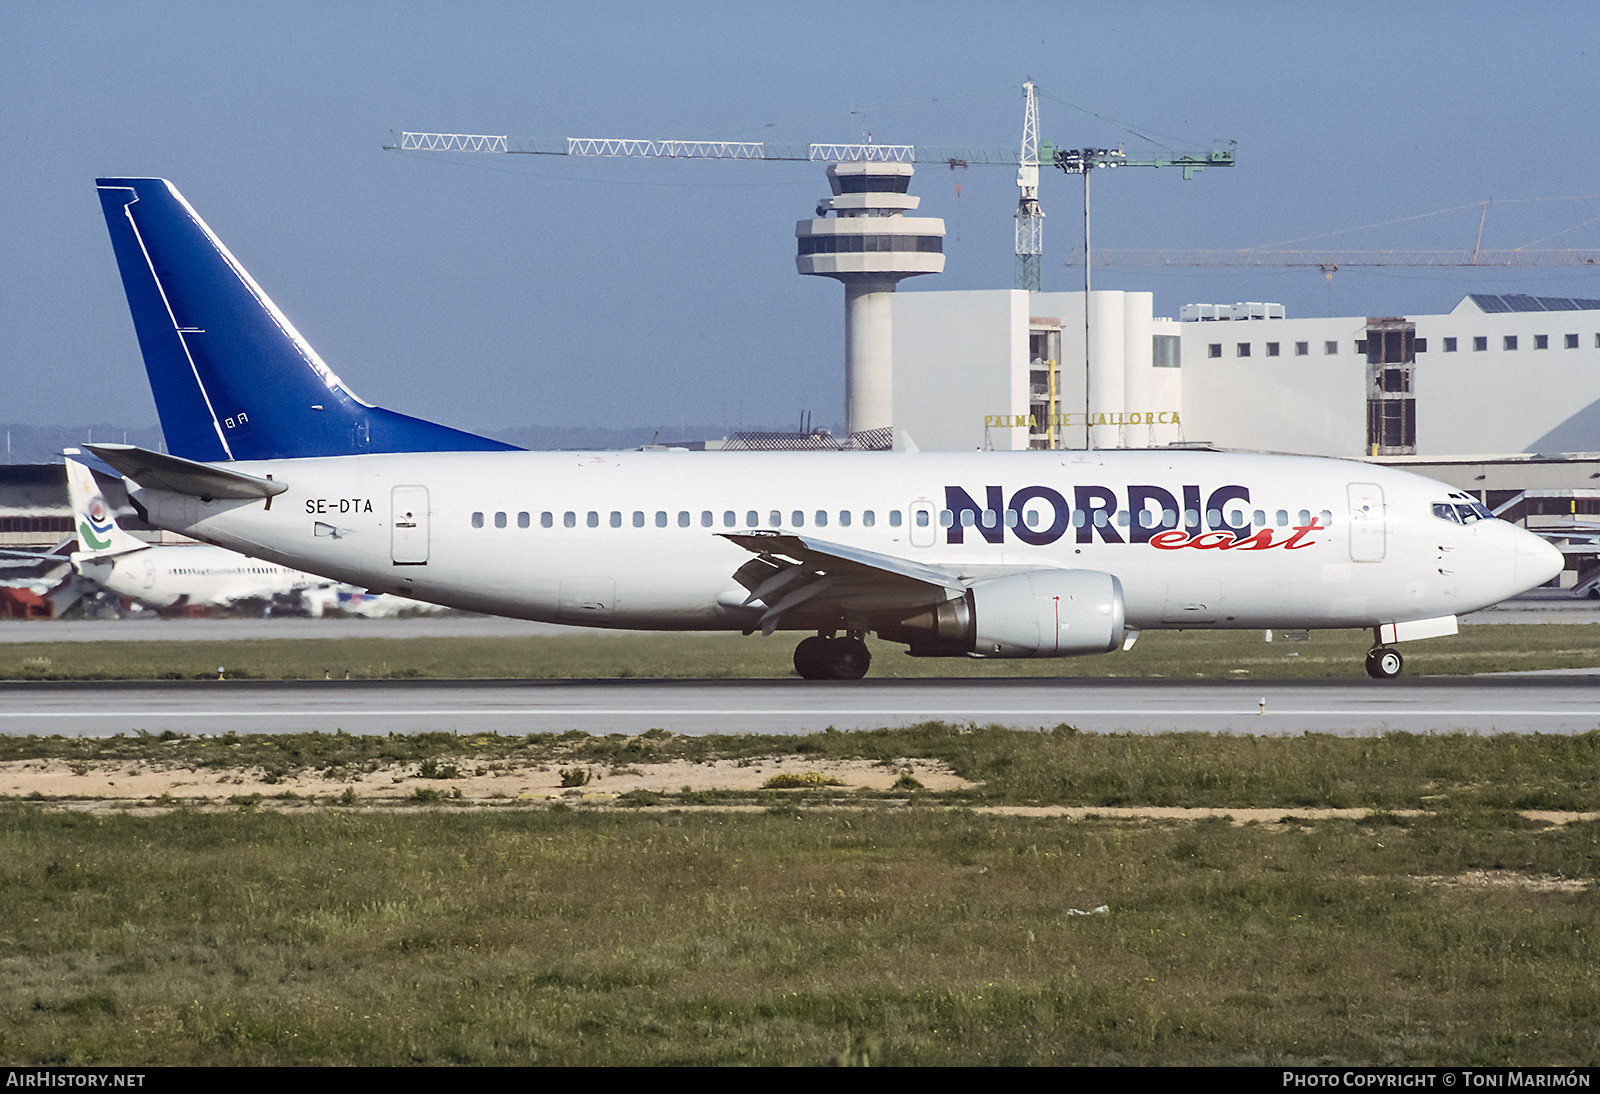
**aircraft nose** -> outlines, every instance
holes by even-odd
[[[1537,587],[1552,579],[1564,569],[1565,561],[1560,551],[1540,536],[1518,528],[1515,564],[1515,572],[1518,584],[1524,589]]]

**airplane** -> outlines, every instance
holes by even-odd
[[[75,523],[79,549],[69,555],[75,573],[115,593],[161,608],[190,605],[227,607],[247,599],[268,600],[334,584],[327,580],[278,563],[248,558],[236,552],[212,545],[180,546],[147,544],[122,528],[87,464],[73,458],[70,449],[66,465],[69,499]]]
[[[870,667],[869,633],[919,656],[1056,657],[1129,649],[1143,629],[1371,628],[1366,671],[1377,680],[1399,676],[1404,662],[1393,643],[1456,633],[1457,618],[1550,580],[1563,558],[1541,538],[1493,517],[1470,496],[1404,471],[1335,459],[1186,449],[923,453],[902,433],[893,452],[532,452],[377,407],[358,398],[329,368],[175,188],[163,179],[106,178],[96,182],[170,452],[107,444],[86,447],[127,478],[131,497],[148,522],[210,543],[375,590],[490,614],[598,627],[693,631],[813,631],[794,648],[795,671],[807,679],[860,679]]]

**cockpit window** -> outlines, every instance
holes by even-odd
[[[1469,524],[1479,520],[1495,519],[1493,514],[1476,498],[1469,494],[1460,492],[1453,492],[1449,495],[1461,518],[1462,523]]]
[[[1461,524],[1471,524],[1483,520],[1494,519],[1493,514],[1480,502],[1469,495],[1452,492],[1449,502],[1432,502],[1433,515],[1438,518]]]

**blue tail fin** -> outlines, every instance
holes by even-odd
[[[514,446],[366,404],[346,388],[174,187],[163,179],[97,179],[97,185],[169,451],[187,459],[210,461],[313,457],[388,452],[511,450]]]

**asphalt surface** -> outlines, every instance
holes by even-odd
[[[172,730],[188,734],[336,731],[364,734],[445,731],[639,733],[655,727],[688,734],[757,732],[779,734],[906,725],[929,720],[1039,728],[1067,724],[1092,732],[1192,731],[1285,734],[1313,731],[1357,736],[1391,731],[1574,734],[1600,729],[1600,672],[1374,681],[1266,682],[1074,679],[1022,680],[871,680],[843,683],[797,681],[402,681],[55,683],[0,683],[0,733],[91,736]]]

